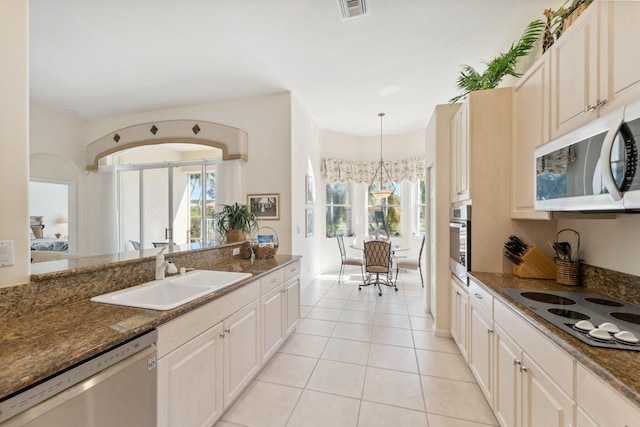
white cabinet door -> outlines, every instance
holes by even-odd
[[[591,5],[600,7],[600,59],[600,89],[601,97],[607,101],[600,111],[603,113],[618,108],[640,97],[640,49],[635,35],[640,17],[640,2],[634,1],[610,1]]]
[[[158,426],[181,426],[188,427],[211,426],[223,414],[223,381],[222,377],[223,361],[223,347],[222,343],[223,325],[219,323],[167,355],[158,361]]]
[[[285,339],[284,321],[285,307],[286,305],[284,285],[281,285],[260,298],[261,300],[262,330],[262,359],[264,363],[275,354]]]
[[[451,122],[451,190],[452,202],[469,200],[469,124],[468,120],[469,112],[469,102],[467,99],[460,107]]]
[[[551,136],[556,137],[580,126],[596,118],[599,110],[593,107],[600,102],[598,91],[598,6],[596,2],[587,8],[571,26],[554,44],[550,49],[552,73],[551,82],[551,118]]]
[[[285,284],[286,315],[284,320],[285,322],[285,336],[288,337],[295,329],[298,324],[300,317],[300,282],[298,278],[296,278],[286,283]]]
[[[502,427],[519,427],[521,424],[521,375],[519,371],[522,361],[522,351],[496,323],[494,338],[494,414]]]
[[[489,318],[473,304],[474,300],[472,296],[469,306],[469,338],[468,361],[470,367],[482,391],[490,404],[493,400],[492,394],[493,390],[492,382],[493,368],[493,321]]]
[[[522,427],[566,427],[574,423],[573,415],[575,403],[564,392],[525,352],[520,368],[522,376],[523,422]]]
[[[534,149],[549,140],[550,101],[549,73],[549,56],[544,54],[520,80],[513,90],[513,127],[511,180],[512,184],[511,193],[511,218],[518,219],[550,219],[550,212],[536,212],[534,208],[535,190]]]
[[[451,333],[463,356],[467,361],[468,347],[467,322],[468,300],[468,294],[467,290],[461,287],[456,280],[452,278],[451,283],[452,294],[451,299]]]
[[[256,300],[224,320],[224,405],[225,409],[241,394],[245,387],[253,378],[261,366],[260,349],[260,301]]]

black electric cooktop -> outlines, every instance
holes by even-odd
[[[640,339],[640,307],[603,294],[575,292],[549,291],[534,291],[512,288],[503,288],[504,292],[518,302],[549,322],[591,346],[636,351],[640,351],[640,344],[634,342],[635,338]],[[615,329],[622,332],[614,333]]]

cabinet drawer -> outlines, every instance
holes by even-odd
[[[260,279],[261,283],[261,291],[262,295],[267,293],[285,281],[285,268],[281,268],[268,274],[264,276]]]
[[[480,285],[473,280],[469,280],[469,299],[470,303],[477,309],[484,313],[491,319],[493,319],[493,298],[491,294]]]
[[[576,400],[579,406],[595,421],[602,426],[621,427],[637,425],[638,420],[640,420],[640,411],[619,394],[612,388],[582,366],[583,365],[577,364],[577,396]]]
[[[519,315],[500,301],[496,300],[494,306],[494,321],[543,369],[562,389],[570,397],[574,398],[574,359],[567,354],[545,337]]]
[[[300,261],[296,261],[296,262],[289,264],[283,268],[285,273],[285,280],[287,281],[292,278],[299,275],[300,273]]]

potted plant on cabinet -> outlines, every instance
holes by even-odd
[[[249,210],[248,206],[236,203],[233,205],[224,205],[221,211],[215,213],[213,217],[215,230],[225,237],[227,242],[239,242],[247,239],[247,234],[250,234],[258,228],[257,219],[254,213]]]

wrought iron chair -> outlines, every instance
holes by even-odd
[[[417,269],[420,273],[422,287],[424,287],[424,283],[422,270],[421,266],[422,256],[426,238],[426,235],[423,237],[419,253],[419,257],[417,259],[405,258],[396,258],[395,261],[396,271],[395,280],[397,281],[398,274],[400,268],[407,269]]]
[[[364,262],[362,258],[355,258],[347,257],[344,242],[342,235],[336,236],[340,252],[341,258],[341,265],[338,280],[339,284],[344,274],[345,266],[349,265],[356,266],[360,266],[362,276],[364,282]]]
[[[365,270],[368,276],[364,283],[358,286],[360,291],[363,286],[376,285],[379,291],[378,295],[382,296],[381,285],[392,287],[397,291],[397,288],[391,277],[392,273],[391,243],[380,241],[368,241],[364,243],[364,252]]]

